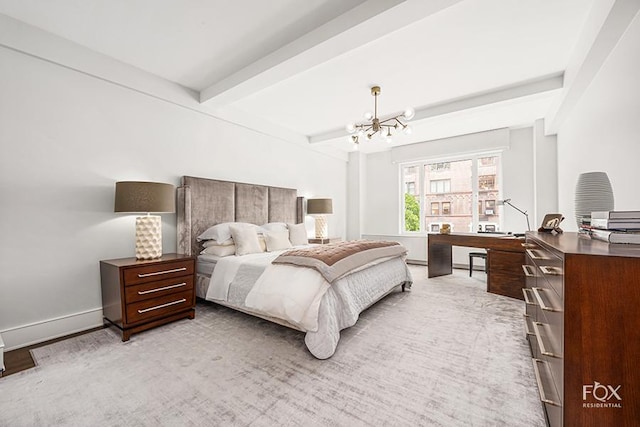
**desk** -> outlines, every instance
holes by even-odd
[[[520,299],[524,298],[521,290],[525,285],[525,277],[522,267],[525,263],[524,239],[515,238],[507,235],[464,233],[441,234],[437,233],[429,233],[427,246],[428,258],[428,278],[452,274],[452,246],[459,246],[479,248],[485,248],[487,252],[487,291],[498,294]]]

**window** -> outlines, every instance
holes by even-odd
[[[406,193],[413,195],[417,194],[416,193],[415,184],[415,182],[407,182],[406,185]]]
[[[482,190],[490,190],[495,188],[495,175],[482,175],[484,176],[479,176],[479,189]]]
[[[442,214],[445,215],[450,215],[451,213],[451,203],[449,202],[442,202]]]
[[[486,200],[485,203],[485,209],[484,214],[487,215],[495,215],[495,205],[496,201],[494,200]]]
[[[430,169],[431,172],[442,171],[450,170],[450,167],[451,163],[449,162],[442,162],[438,163],[434,163],[429,165]]]
[[[496,206],[496,200],[501,199],[499,194],[501,169],[500,155],[485,155],[431,162],[427,161],[400,166],[403,195],[401,202],[404,215],[402,230],[406,232],[437,232],[445,222],[458,232],[499,231],[501,222]]]
[[[433,193],[446,193],[450,192],[451,183],[449,179],[442,179],[440,180],[431,180],[430,183],[430,192]]]

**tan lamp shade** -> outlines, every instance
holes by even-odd
[[[307,214],[311,215],[322,214],[333,214],[332,205],[332,199],[328,198],[319,198],[317,199],[309,199],[307,202]]]
[[[315,216],[315,237],[318,239],[328,239],[328,224],[326,214],[333,214],[332,203],[332,199],[328,198],[319,198],[317,199],[309,199],[307,202],[307,214]]]
[[[170,184],[151,182],[126,181],[116,182],[115,195],[115,205],[114,212],[145,213],[175,213],[175,187]]]
[[[175,213],[175,189],[173,185],[163,183],[130,181],[116,182],[114,212],[137,213]],[[162,256],[162,230],[161,217],[157,215],[148,215],[136,217],[136,259],[154,259]]]

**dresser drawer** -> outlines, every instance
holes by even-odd
[[[194,274],[194,260],[190,260],[171,262],[159,264],[158,263],[136,266],[132,268],[128,268],[124,270],[124,285],[127,286],[143,283],[167,279]]]
[[[563,262],[561,258],[541,247],[536,248],[531,248],[526,250],[527,256],[531,263],[537,267],[537,276],[546,278],[557,293],[561,296],[563,295]]]
[[[154,319],[192,308],[194,303],[194,294],[193,289],[190,290],[166,295],[156,298],[128,304],[126,308],[127,323],[131,324],[147,320]]]
[[[149,282],[136,285],[127,286],[125,289],[125,300],[127,304],[140,301],[156,298],[167,295],[194,289],[194,282],[193,275],[167,279],[153,282]]]

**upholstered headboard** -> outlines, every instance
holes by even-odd
[[[271,222],[301,223],[303,219],[303,197],[298,197],[295,189],[250,184],[202,178],[183,176],[181,184],[177,192],[177,240],[178,252],[190,255],[197,255],[199,251],[199,245],[195,238],[212,225],[225,222],[246,222],[260,225]]]

